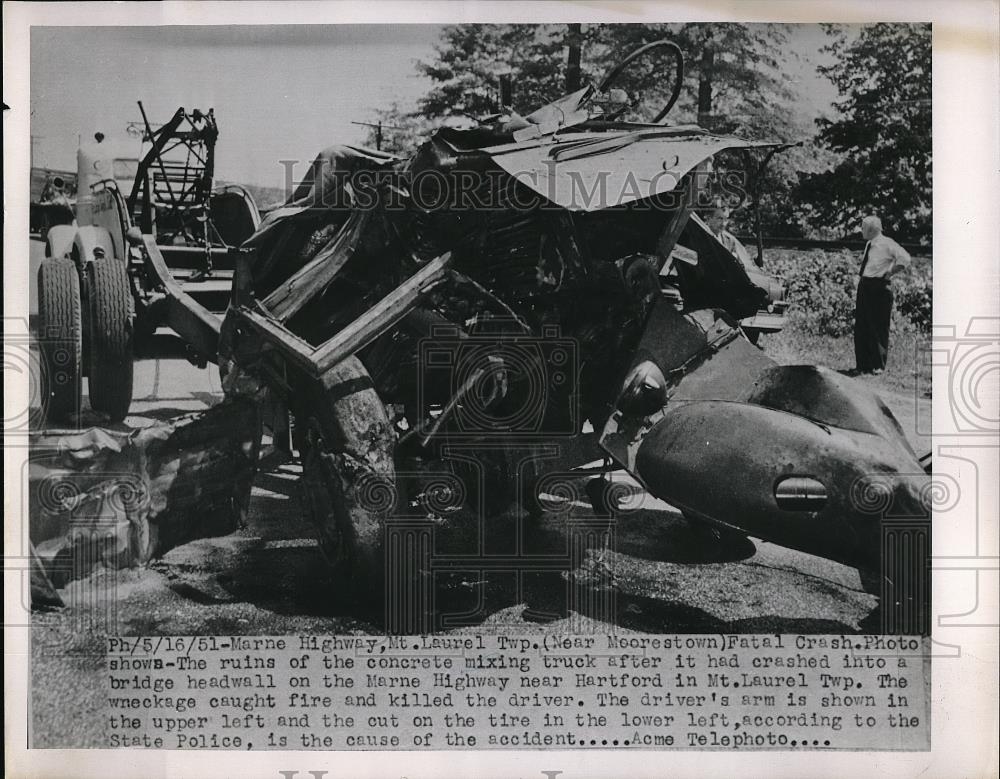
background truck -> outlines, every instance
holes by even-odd
[[[117,423],[127,415],[132,400],[133,360],[136,344],[162,326],[168,326],[186,343],[190,358],[200,365],[215,360],[220,317],[228,302],[232,280],[232,250],[256,230],[261,218],[251,194],[237,185],[214,187],[214,152],[218,131],[213,111],[178,109],[167,123],[154,129],[139,102],[142,119],[139,155],[131,156],[103,137],[78,149],[75,223],[55,225],[46,232],[46,257],[38,272],[39,315],[38,334],[44,369],[43,394],[50,421],[71,421],[80,410],[82,378],[87,375],[90,405]]]
[[[72,224],[75,217],[74,210],[75,203],[74,196],[76,188],[76,173],[72,172],[41,167],[32,167],[30,189],[30,234],[39,237],[44,240],[50,227],[57,225]]]

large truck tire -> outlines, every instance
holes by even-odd
[[[90,404],[94,410],[107,414],[114,423],[125,419],[131,404],[133,389],[133,340],[134,306],[125,263],[111,257],[88,263],[89,327],[89,368],[88,375]]]
[[[52,421],[66,421],[80,411],[82,372],[82,319],[79,277],[75,263],[63,258],[47,258],[40,263],[38,274],[38,318],[37,337],[43,365],[42,393],[46,416]]]
[[[320,549],[332,569],[337,599],[350,608],[359,609],[372,616],[386,616],[386,525],[396,510],[394,451],[395,435],[384,406],[373,385],[370,376],[357,358],[350,357],[330,370],[326,377],[325,388],[318,383],[302,392],[296,404],[295,417],[303,470],[302,478],[303,502],[310,518],[317,530]]]

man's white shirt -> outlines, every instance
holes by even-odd
[[[911,259],[910,255],[897,243],[893,239],[881,234],[872,239],[866,247],[867,259],[862,276],[866,278],[881,278],[887,276],[894,266],[899,265],[905,267],[909,266]]]

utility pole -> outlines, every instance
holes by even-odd
[[[567,49],[566,92],[571,93],[581,88],[581,64],[583,36],[582,35],[582,24],[568,24],[566,37]]]
[[[376,149],[381,151],[383,139],[383,125],[381,120],[376,124],[365,122],[350,122],[355,125],[371,127],[375,129],[375,133]]]
[[[511,110],[513,105],[513,76],[512,71],[508,70],[498,75],[498,107],[501,112],[505,112]]]
[[[710,130],[714,128],[713,121],[713,83],[716,53],[713,27],[709,26],[709,30],[703,45],[700,61],[697,106],[697,122],[699,126]]]
[[[376,123],[351,121],[351,123],[355,125],[370,127],[375,129],[375,133],[376,149],[381,151],[384,138],[383,131],[385,129],[405,130],[405,128],[397,126],[382,124],[384,123],[380,120]]]

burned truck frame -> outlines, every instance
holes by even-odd
[[[408,160],[346,145],[325,150],[286,204],[268,215],[237,260],[230,306],[219,335],[219,366],[227,395],[284,403],[293,415],[309,512],[345,595],[379,597],[385,579],[386,525],[400,499],[394,486],[398,462],[450,462],[479,513],[487,516],[518,500],[529,517],[545,509],[537,489],[544,464],[539,445],[579,434],[589,420],[607,457],[587,491],[597,512],[614,510],[602,473],[624,468],[652,494],[681,509],[691,522],[753,535],[858,567],[873,581],[882,569],[882,516],[865,497],[874,489],[885,490],[897,512],[922,515],[925,472],[888,408],[864,387],[821,367],[778,365],[750,342],[739,323],[772,303],[769,293],[715,237],[697,214],[713,158],[720,154],[769,155],[785,144],[714,135],[697,126],[665,124],[684,72],[678,47],[661,40],[628,56],[664,51],[676,60],[676,87],[662,110],[649,122],[624,121],[630,98],[611,87],[622,65],[599,85],[586,87],[528,115],[498,115],[469,130],[441,129]],[[474,468],[453,455],[455,441],[481,446]]]

